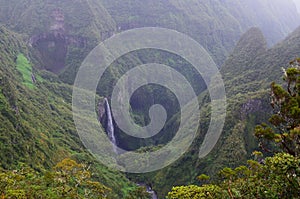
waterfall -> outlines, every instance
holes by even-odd
[[[104,98],[104,107],[106,115],[107,120],[106,129],[105,129],[109,138],[113,145],[114,152],[117,153],[117,145],[115,136],[114,132],[114,128],[112,116],[110,106],[108,101],[107,98]],[[158,199],[157,193],[153,190],[151,186],[150,186],[145,183],[141,183],[136,185],[141,186],[147,187],[146,188],[146,190],[150,195],[152,199]],[[98,112],[101,113],[101,111]]]
[[[110,106],[108,102],[107,98],[104,98],[105,108],[106,116],[107,120],[106,131],[110,140],[113,144],[114,152],[117,152],[117,145],[115,136],[114,131],[114,127],[112,117]]]

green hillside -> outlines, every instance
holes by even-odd
[[[225,167],[235,167],[246,162],[250,157],[253,150],[258,149],[258,144],[253,134],[255,126],[268,119],[271,112],[269,95],[271,82],[280,81],[282,74],[281,67],[287,66],[290,61],[300,56],[300,27],[291,34],[286,36],[299,25],[300,16],[291,1],[273,0],[192,0],[188,1],[178,0],[45,0],[0,0],[0,196],[9,192],[3,188],[10,176],[19,180],[24,189],[31,178],[36,183],[48,186],[47,178],[57,179],[65,163],[69,163],[76,167],[71,174],[77,175],[83,169],[89,168],[89,183],[99,182],[110,190],[106,198],[119,198],[134,199],[145,194],[144,188],[137,188],[136,182],[152,186],[161,198],[165,196],[173,186],[191,184],[200,184],[196,177],[204,172],[215,180],[217,171]],[[72,85],[78,69],[84,59],[97,44],[116,33],[130,29],[148,26],[170,28],[187,34],[200,43],[211,55],[220,68],[225,85],[228,102],[226,121],[222,135],[212,152],[202,160],[198,158],[199,149],[209,126],[211,110],[210,98],[203,80],[188,62],[177,55],[162,50],[146,49],[132,52],[122,56],[109,67],[100,81],[97,90],[97,100],[112,96],[112,89],[125,73],[136,66],[153,62],[170,66],[184,76],[191,84],[198,97],[201,113],[200,128],[194,141],[188,152],[173,164],[159,171],[143,174],[126,174],[112,170],[100,164],[82,144],[73,121],[72,104]],[[130,112],[136,123],[143,127],[151,121],[148,112],[152,104],[162,104],[168,112],[166,124],[161,132],[152,138],[140,139],[127,135],[115,125],[115,134],[119,146],[127,150],[154,151],[172,139],[179,126],[180,109],[175,95],[169,90],[161,86],[148,85],[138,89],[130,99]],[[23,179],[26,173],[21,173],[23,167],[29,169],[27,178]],[[79,188],[78,193],[81,198],[85,198],[83,189]],[[196,110],[186,105],[186,111],[192,113]],[[104,127],[107,119],[104,115],[102,123]],[[104,128],[98,130],[104,134]],[[183,86],[179,85],[180,89],[185,90]],[[17,189],[13,183],[9,185]]]
[[[19,163],[24,163],[41,173],[51,168],[57,163],[65,158],[71,158],[79,162],[92,165],[91,167],[93,174],[92,178],[99,181],[113,190],[112,194],[113,198],[123,197],[130,189],[134,189],[135,186],[127,180],[123,174],[111,170],[98,163],[84,148],[79,138],[72,119],[71,97],[72,91],[72,87],[62,83],[53,75],[47,72],[35,71],[43,79],[34,83],[29,78],[29,66],[33,64],[28,62],[30,55],[21,37],[3,27],[0,27],[0,119],[0,167],[6,169],[12,170],[18,168]]]
[[[173,186],[180,185],[186,185],[190,183],[200,184],[196,177],[203,173],[213,176],[220,170],[225,167],[235,167],[245,163],[247,159],[251,158],[251,153],[255,150],[259,150],[257,141],[254,137],[254,127],[264,121],[266,122],[272,112],[269,96],[271,82],[275,81],[280,82],[282,75],[282,71],[281,67],[288,67],[290,60],[294,59],[300,55],[300,32],[298,28],[283,41],[271,48],[266,48],[266,41],[261,31],[256,28],[252,28],[242,36],[232,54],[227,60],[221,70],[225,83],[228,104],[226,120],[222,135],[214,149],[208,156],[203,159],[198,159],[199,145],[203,140],[205,134],[209,123],[209,100],[208,93],[205,92],[198,97],[202,107],[201,111],[202,115],[198,136],[194,142],[189,152],[172,165],[162,170],[145,176],[145,180],[154,184],[154,188],[161,191],[161,196],[164,196]],[[178,120],[174,117],[167,125],[166,132],[176,131],[173,127],[177,125]]]

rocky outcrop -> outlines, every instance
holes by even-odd
[[[105,120],[104,122],[106,113],[105,108],[105,101],[103,100],[104,101],[100,101],[98,104],[98,117],[99,123],[100,121],[102,125],[105,126]]]

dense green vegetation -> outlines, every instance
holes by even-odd
[[[271,104],[273,108],[274,112],[269,121],[272,125],[263,124],[256,127],[255,132],[256,137],[260,140],[260,146],[264,152],[271,152],[266,148],[266,144],[274,149],[272,145],[277,144],[283,152],[277,153],[271,157],[263,158],[261,152],[254,152],[255,160],[249,160],[247,166],[240,166],[234,169],[228,168],[224,168],[219,172],[220,178],[217,182],[200,186],[193,185],[187,186],[174,187],[168,195],[167,199],[194,198],[272,198],[298,198],[300,191],[300,166],[299,149],[300,145],[299,141],[300,135],[300,71],[299,58],[290,63],[292,67],[285,70],[284,80],[287,82],[285,88],[272,82],[272,90],[271,94],[272,100]],[[209,180],[209,176],[204,175],[197,177],[201,180]]]
[[[86,165],[76,163],[74,160],[69,159],[65,159],[56,165],[52,171],[48,171],[42,176],[30,168],[23,165],[20,165],[18,170],[10,171],[1,171],[0,178],[1,196],[4,198],[68,198],[107,198],[108,194],[111,190],[98,182],[90,181],[91,173]]]
[[[42,71],[36,71],[36,75],[40,75],[44,81],[38,81],[33,85],[35,89],[28,88],[24,81],[23,73],[20,73],[17,67],[17,59],[20,54],[24,55],[21,60],[28,64],[24,56],[30,54],[21,37],[3,27],[0,27],[0,103],[0,166],[3,170],[4,175],[12,174],[14,170],[22,170],[18,163],[23,163],[32,169],[37,178],[31,186],[38,186],[46,171],[65,158],[71,158],[77,161],[81,164],[91,165],[92,180],[96,182],[100,182],[111,189],[110,196],[113,198],[124,197],[137,187],[122,174],[109,169],[98,163],[84,148],[78,136],[72,118],[71,104],[71,99],[72,90],[71,86],[63,84],[56,76],[50,73]],[[24,180],[20,179],[20,189],[26,188],[26,185],[31,179]],[[15,177],[19,178],[19,174],[24,175],[17,172]],[[27,192],[32,187],[28,187]]]
[[[65,159],[77,167],[87,169],[82,165],[91,165],[90,176],[86,178],[92,183],[76,187],[77,172],[70,174],[72,180],[63,185],[70,191],[69,197],[84,197],[84,193],[100,187],[108,198],[148,198],[143,187],[138,188],[122,174],[105,167],[96,161],[83,146],[77,134],[72,117],[72,84],[78,68],[85,57],[98,42],[119,31],[146,26],[154,26],[170,28],[186,33],[204,46],[220,67],[225,83],[228,100],[228,108],[226,122],[222,136],[211,154],[203,159],[198,160],[198,151],[208,127],[210,114],[210,99],[201,77],[197,77],[191,65],[178,56],[166,52],[147,49],[125,55],[117,60],[106,72],[99,85],[97,98],[109,97],[116,82],[127,71],[137,65],[153,62],[169,65],[185,76],[191,83],[197,94],[201,108],[201,123],[195,140],[189,151],[172,165],[160,171],[141,175],[126,175],[131,181],[150,183],[162,198],[173,186],[190,184],[194,185],[173,188],[174,197],[185,197],[176,195],[192,190],[201,196],[216,198],[220,196],[237,197],[247,192],[247,187],[252,187],[250,196],[254,197],[267,191],[265,197],[271,197],[273,192],[285,194],[284,190],[289,190],[291,178],[282,178],[282,170],[277,170],[277,161],[281,164],[292,163],[284,171],[288,172],[299,162],[290,151],[297,145],[294,141],[297,131],[292,131],[291,137],[284,132],[271,131],[266,125],[260,126],[257,131],[261,145],[265,148],[277,149],[273,141],[280,143],[285,139],[288,144],[284,151],[292,155],[281,153],[265,159],[265,165],[250,161],[248,167],[237,167],[249,159],[253,150],[258,150],[258,143],[253,135],[254,127],[269,118],[271,110],[268,93],[270,82],[280,79],[281,71],[279,67],[284,66],[291,60],[300,55],[300,28],[283,41],[268,49],[267,43],[273,44],[281,39],[299,24],[299,16],[291,3],[280,0],[211,1],[193,0],[189,1],[117,0],[91,0],[87,1],[35,0],[0,0],[0,21],[5,27],[0,26],[0,151],[1,183],[8,186],[0,192],[8,197],[35,198],[35,190],[53,197],[63,197],[56,176],[61,174],[54,165]],[[138,124],[144,125],[149,122],[148,109],[152,104],[161,103],[168,111],[168,122],[160,134],[150,139],[137,139],[127,136],[116,126],[116,133],[121,147],[142,151],[155,150],[171,140],[177,130],[179,121],[178,104],[174,95],[163,87],[147,86],[136,91],[131,100],[132,115]],[[231,167],[222,171],[222,181],[205,186],[196,177],[205,172],[212,180],[205,183],[215,182],[220,178],[215,174],[224,167]],[[31,38],[54,32],[55,37],[35,44],[30,43]],[[267,186],[275,181],[278,180],[287,186],[274,186],[267,190],[256,190],[257,183]],[[290,126],[289,121],[284,121],[286,114],[272,119],[271,123]],[[296,119],[299,114],[295,100],[283,101],[291,108]],[[274,84],[272,90],[285,97],[289,94]],[[61,33],[63,38],[70,37],[82,45],[68,43],[59,37]],[[61,12],[64,16],[64,30],[52,28],[60,26]],[[234,48],[242,33],[252,26],[258,26],[262,31],[257,28],[252,28],[242,37]],[[261,181],[261,171],[271,181]],[[54,177],[51,182],[45,182],[49,173]],[[231,188],[232,193],[227,192],[229,182],[233,183]],[[43,70],[50,70],[63,69],[56,71],[58,75]],[[53,13],[58,15],[59,21],[54,20]],[[268,167],[274,168],[272,175]],[[32,73],[38,81],[33,81]],[[17,181],[18,186],[10,184]],[[43,194],[44,198],[51,197]]]
[[[155,173],[143,176],[144,180],[153,184],[154,189],[160,189],[163,197],[175,185],[200,184],[197,179],[200,174],[204,173],[216,180],[218,171],[225,167],[235,168],[242,164],[246,164],[247,160],[251,158],[252,151],[259,149],[257,141],[253,134],[255,127],[263,121],[267,121],[272,111],[270,104],[270,84],[274,81],[280,81],[282,74],[282,66],[287,67],[288,63],[300,54],[300,49],[298,48],[300,41],[300,29],[297,29],[284,40],[268,50],[266,47],[266,42],[260,30],[255,28],[245,33],[238,43],[232,54],[227,60],[221,70],[225,83],[228,106],[225,126],[222,135],[214,149],[208,156],[203,159],[198,159],[199,142],[201,143],[206,132],[209,122],[209,97],[208,93],[204,93],[199,96],[199,101],[201,104],[201,122],[197,137],[190,150],[180,159],[170,166]],[[166,124],[166,132],[173,132],[177,130],[172,128],[179,124],[176,116]]]
[[[219,172],[220,180],[214,183],[200,186],[195,185],[174,187],[171,192],[168,193],[168,199],[179,199],[184,198],[188,199],[213,198],[268,198],[298,198],[300,189],[299,168],[300,161],[299,158],[285,153],[279,153],[271,157],[265,158],[263,164],[253,160],[249,160],[247,166],[241,166],[234,169],[229,168],[225,168]]]
[[[53,12],[58,9],[64,16],[64,34],[68,35],[80,40],[85,41],[86,45],[80,47],[72,45],[64,46],[60,37],[53,41],[55,45],[49,41],[40,43],[35,47],[39,52],[40,62],[37,64],[42,68],[46,68],[51,71],[60,72],[60,78],[65,82],[72,84],[78,68],[85,57],[90,50],[97,45],[99,41],[107,38],[117,31],[121,31],[132,28],[144,27],[149,26],[171,28],[185,33],[189,35],[201,44],[213,57],[216,63],[220,66],[222,65],[238,40],[242,33],[252,26],[256,26],[261,28],[266,36],[269,44],[273,44],[281,39],[288,33],[298,26],[299,16],[292,2],[285,2],[283,7],[281,0],[272,1],[268,0],[263,2],[257,0],[254,2],[249,0],[241,2],[239,0],[226,2],[218,0],[211,2],[201,1],[195,0],[187,2],[179,1],[170,1],[158,0],[160,1],[146,0],[142,1],[132,0],[121,1],[117,0],[111,1],[104,0],[98,1],[93,0],[85,1],[76,0],[71,3],[67,1],[45,1],[13,0],[9,2],[2,0],[0,3],[0,22],[15,31],[27,35],[28,39],[43,33],[53,32],[53,27],[58,27],[53,16]],[[63,71],[56,68],[63,68]]]
[[[186,77],[186,78],[191,84],[196,94],[199,94],[204,91],[206,87],[201,76],[195,75],[198,72],[186,61],[177,55],[163,51],[160,51],[152,49],[144,49],[138,51],[132,52],[123,56],[112,64],[104,74],[99,83],[97,91],[100,96],[111,96],[112,89],[122,75],[123,75],[128,71],[136,66],[153,62],[170,66],[171,67],[179,72]],[[149,117],[148,112],[150,107],[154,104],[160,104],[164,106],[168,114],[168,120],[178,113],[179,109],[179,105],[177,100],[173,93],[169,90],[161,86],[153,85],[148,85],[137,89],[131,97],[131,110],[137,124],[144,125],[149,122]],[[169,141],[172,136],[167,132],[162,132],[152,138],[146,139],[140,139],[128,136],[124,133],[116,126],[116,135],[122,148],[130,150],[148,146],[163,144]],[[173,129],[177,129],[175,125]]]
[[[12,171],[2,170],[0,172],[0,193],[2,198],[15,199],[22,199],[49,198],[53,199],[66,198],[71,199],[96,198],[101,199],[118,197],[111,192],[113,190],[96,181],[91,180],[94,174],[90,171],[90,165],[80,164],[73,160],[67,158],[58,163],[50,170],[44,171],[42,174],[35,171],[31,168],[23,164],[18,165],[17,169]],[[126,199],[134,199],[138,198],[143,199],[149,199],[149,194],[141,187],[132,187],[126,195]]]

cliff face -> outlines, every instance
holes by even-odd
[[[32,35],[29,40],[29,45],[35,48],[39,51],[41,58],[43,61],[43,68],[55,73],[60,73],[66,66],[67,55],[69,51],[69,47],[78,48],[83,49],[87,47],[88,39],[84,37],[80,36],[70,35],[68,33],[69,31],[66,25],[64,12],[60,9],[57,8],[52,11],[48,17],[51,18],[48,32],[37,34]]]
[[[296,0],[293,0],[293,1],[295,4],[297,8],[299,13],[300,13],[300,1]]]
[[[0,0],[0,22],[20,33],[24,33],[25,37],[43,62],[36,65],[58,74],[63,81],[71,84],[79,66],[90,50],[101,41],[111,36],[114,32],[135,28],[149,26],[171,28],[190,35],[205,47],[211,54],[220,67],[223,62],[222,72],[229,102],[227,118],[223,136],[211,155],[204,160],[198,160],[197,152],[208,124],[209,109],[208,96],[203,94],[199,97],[203,107],[203,116],[197,138],[190,152],[173,165],[151,176],[155,176],[155,189],[164,192],[168,191],[171,185],[184,184],[203,172],[212,173],[225,165],[233,166],[244,160],[256,145],[252,135],[253,127],[259,122],[265,119],[264,114],[269,111],[268,107],[267,90],[271,81],[281,79],[281,67],[300,54],[300,39],[299,29],[285,40],[268,50],[267,43],[272,44],[278,41],[299,24],[299,16],[291,1],[273,0],[188,0],[91,0],[87,1],[75,0]],[[72,120],[70,104],[66,103],[71,101],[71,88],[56,80],[53,84],[48,81],[38,85],[39,90],[26,90],[18,82],[19,74],[13,69],[17,53],[22,49],[21,40],[6,36],[15,34],[4,31],[0,38],[9,38],[1,48],[0,95],[0,126],[3,131],[0,138],[7,145],[1,145],[1,165],[9,165],[19,160],[33,162],[39,165],[49,166],[56,161],[55,155],[68,156],[73,152],[84,153]],[[111,88],[125,70],[153,59],[161,63],[172,66],[189,78],[200,94],[205,88],[202,80],[194,77],[194,72],[189,65],[176,56],[161,52],[146,51],[136,52],[131,56],[125,56],[108,72],[112,77],[103,80],[104,90],[100,91],[103,96],[108,96]],[[168,116],[168,123],[164,129],[167,137],[157,137],[152,140],[141,140],[140,146],[154,144],[170,139],[178,126],[176,115],[179,111],[171,105],[175,104],[175,97],[160,88],[148,95],[154,88],[145,88],[145,92],[137,92],[131,100],[134,118],[141,124],[146,124],[149,104],[162,102],[173,115]],[[134,149],[139,142],[121,135],[123,144]],[[100,116],[105,114],[105,108],[100,104],[99,109]],[[239,39],[243,32],[253,26],[260,27],[251,29]],[[167,101],[168,94],[171,100]],[[156,179],[169,179],[160,181]],[[6,154],[11,154],[8,158]]]
[[[293,1],[270,0],[266,0],[262,1],[258,0],[219,0],[219,1],[239,23],[243,31],[243,32],[252,27],[259,27],[265,36],[267,41],[271,45],[283,39],[289,33],[293,31],[299,24],[299,15],[297,11],[296,7]]]

